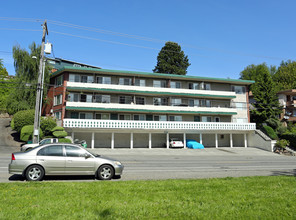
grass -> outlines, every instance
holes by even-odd
[[[195,180],[136,181],[105,181],[83,182],[40,182],[0,183],[0,219],[296,219],[296,178],[291,176],[274,176],[272,177],[251,177]]]

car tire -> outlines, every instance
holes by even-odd
[[[41,166],[37,165],[33,165],[28,167],[25,173],[25,178],[26,176],[27,181],[41,181],[43,179],[44,175],[44,170]]]
[[[102,165],[97,171],[97,178],[100,180],[111,180],[114,175],[114,170],[112,166],[108,165]]]

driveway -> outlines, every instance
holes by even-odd
[[[257,176],[282,175],[292,175],[296,176],[296,157],[286,156],[276,154],[255,148],[234,148],[227,147],[223,148],[210,148],[194,150],[190,149],[104,149],[90,149],[90,151],[109,157],[119,159],[125,166],[124,172],[121,178],[114,181],[130,180],[171,179],[211,178],[224,177]],[[24,181],[19,175],[10,175],[7,171],[12,152],[19,150],[20,143],[14,141],[9,126],[9,119],[0,119],[0,182]],[[57,180],[78,181],[94,181],[94,177],[83,177],[47,177],[45,181]]]

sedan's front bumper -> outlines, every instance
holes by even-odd
[[[121,163],[121,165],[114,165],[115,173],[114,175],[119,176],[121,176],[123,172],[124,167]]]

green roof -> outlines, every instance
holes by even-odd
[[[125,75],[140,76],[149,77],[162,78],[171,79],[188,80],[192,80],[217,82],[232,83],[245,85],[249,85],[255,83],[255,81],[249,80],[232,79],[224,78],[201,77],[200,76],[178,75],[173,74],[157,73],[144,72],[130,71],[120,70],[98,69],[81,67],[77,67],[67,66],[68,67],[64,67],[53,73],[52,73],[51,77],[54,77],[62,73],[67,71],[71,72],[88,73],[95,73],[112,74]]]

